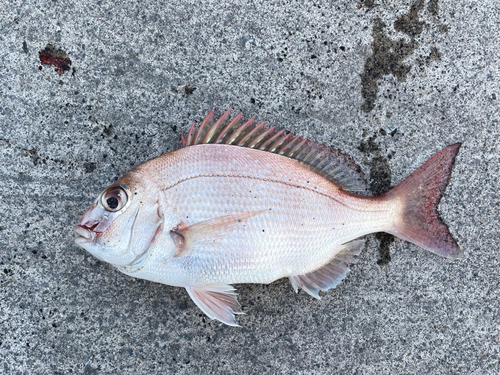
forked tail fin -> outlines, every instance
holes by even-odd
[[[443,257],[452,258],[463,258],[463,253],[451,235],[447,226],[440,218],[437,207],[449,181],[455,158],[461,145],[457,143],[449,146],[438,152],[406,179],[384,195],[391,200],[395,199],[398,203],[395,211],[398,215],[392,228],[388,232],[398,237],[413,243]]]

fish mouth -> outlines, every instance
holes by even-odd
[[[75,239],[75,244],[80,245],[85,243],[89,243],[94,242],[96,238],[98,233],[94,231],[95,227],[99,224],[98,222],[91,226],[79,225],[77,225],[75,229],[75,233],[79,236]]]

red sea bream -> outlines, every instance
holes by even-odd
[[[296,292],[300,288],[319,299],[319,292],[335,287],[346,275],[365,243],[359,237],[376,232],[388,232],[444,257],[461,258],[462,252],[439,216],[437,206],[447,185],[460,144],[451,145],[438,152],[409,177],[388,192],[376,197],[364,196],[365,183],[361,170],[350,157],[340,151],[272,128],[266,130],[263,123],[254,126],[252,119],[241,125],[241,114],[229,121],[229,110],[214,123],[212,111],[199,127],[192,126],[186,138],[182,140],[183,147],[146,162],[126,174],[100,194],[80,220],[75,230],[79,237],[74,241],[99,259],[109,263],[127,275],[152,281],[185,288],[198,307],[208,316],[229,325],[237,325],[235,314],[242,313],[232,283],[269,283],[287,276]]]

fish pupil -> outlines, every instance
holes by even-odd
[[[111,197],[106,200],[107,204],[110,209],[114,209],[118,207],[119,202],[117,198],[115,197]]]

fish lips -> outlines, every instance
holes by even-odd
[[[91,206],[84,215],[83,215],[75,229],[76,234],[80,237],[75,238],[75,243],[78,245],[93,243],[111,224],[113,217],[101,207],[100,207],[96,201]]]
[[[85,243],[89,243],[94,242],[97,236],[97,233],[90,229],[84,226],[80,225],[79,225],[75,227],[75,232],[78,236],[75,240],[75,244],[80,245],[84,244]]]
[[[101,233],[97,233],[93,231],[93,230],[79,224],[75,229],[75,233],[79,236],[75,239],[74,243],[89,252],[95,257],[101,261],[106,261],[97,254],[99,250],[98,246],[95,242],[97,238]]]

